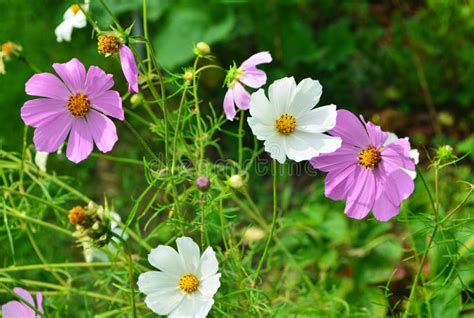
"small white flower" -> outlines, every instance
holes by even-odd
[[[63,22],[61,22],[55,30],[55,34],[58,42],[67,41],[68,43],[71,39],[71,35],[74,28],[84,28],[87,24],[87,19],[85,13],[81,9],[88,11],[89,7],[89,0],[88,0],[81,6],[77,4],[74,4],[68,8],[63,17]]]
[[[47,171],[47,162],[49,154],[50,153],[46,152],[36,151],[35,157],[34,160],[35,164],[36,164],[40,171],[45,172]]]
[[[147,295],[145,301],[146,305],[154,312],[160,315],[169,315],[169,317],[193,317],[197,318],[206,317],[214,302],[213,297],[220,286],[220,273],[218,273],[218,261],[212,248],[208,247],[201,256],[199,246],[190,237],[181,237],[176,240],[178,251],[168,246],[160,245],[151,251],[148,257],[149,263],[161,271],[145,272],[139,276],[138,285],[140,291]]]
[[[323,134],[335,127],[337,114],[335,105],[324,106],[312,109],[318,103],[322,92],[322,87],[318,81],[309,78],[302,80],[297,86],[293,77],[287,77],[276,81],[270,85],[268,92],[269,100],[265,95],[263,88],[252,94],[250,104],[250,113],[252,117],[248,117],[248,122],[255,136],[260,140],[264,140],[265,150],[270,153],[271,157],[282,163],[288,158],[297,162],[310,159],[317,156],[321,153],[330,153],[341,147],[341,138]]]
[[[388,133],[388,137],[383,145],[383,146],[387,146],[399,138],[395,133],[389,132]],[[416,165],[419,163],[419,151],[416,149],[410,149],[409,156],[409,157],[413,159]],[[410,171],[411,170],[402,169],[414,180],[416,177],[416,170]]]
[[[89,246],[91,244],[83,244],[84,250],[84,255],[86,262],[106,262],[110,261],[109,255],[101,249]],[[111,229],[116,235],[121,236],[125,241],[128,237],[128,233],[122,233],[125,231],[117,224],[122,220],[119,214],[115,212],[110,212],[111,220]],[[117,248],[112,243],[108,243],[107,247],[110,252],[115,253]],[[119,238],[113,236],[112,240],[119,244]]]

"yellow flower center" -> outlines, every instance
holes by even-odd
[[[372,169],[377,167],[380,162],[382,158],[379,150],[375,148],[372,147],[361,151],[358,156],[359,164],[365,168],[368,169]]]
[[[75,14],[77,14],[80,10],[80,6],[77,4],[73,4],[70,8],[71,11]]]
[[[104,34],[98,37],[98,51],[106,56],[114,54],[118,52],[120,44],[120,42],[116,36]]]
[[[7,42],[3,44],[2,43],[1,49],[4,55],[9,56],[11,53],[13,49],[13,43],[11,42]]]
[[[276,120],[276,128],[279,133],[284,135],[288,135],[292,133],[293,133],[296,128],[296,121],[295,117],[286,113],[285,113],[280,116],[280,118]]]
[[[187,274],[183,276],[182,276],[179,281],[179,286],[181,290],[188,293],[192,293],[196,291],[197,291],[199,285],[199,281],[196,276],[195,276],[191,274]]]
[[[82,207],[78,206],[76,206],[69,211],[69,213],[68,217],[71,224],[76,225],[84,225],[87,221],[87,216],[85,211]]]
[[[73,95],[69,98],[67,107],[71,114],[76,117],[84,117],[86,114],[91,108],[91,104],[88,98],[81,94],[75,94],[77,95]]]

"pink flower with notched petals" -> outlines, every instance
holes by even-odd
[[[21,110],[21,116],[25,124],[36,128],[34,135],[34,143],[38,151],[49,152],[55,152],[64,142],[69,135],[66,155],[69,160],[77,163],[87,158],[92,151],[94,142],[101,152],[110,152],[118,139],[115,125],[106,115],[122,120],[124,119],[124,114],[121,97],[117,91],[111,90],[114,84],[112,74],[107,74],[97,66],[92,66],[86,71],[84,66],[78,59],[74,59],[64,64],[54,63],[53,67],[60,78],[51,73],[42,73],[33,75],[25,85],[25,90],[28,95],[42,97],[25,102]]]
[[[359,120],[354,114],[346,110],[337,110],[336,127],[329,132],[332,136],[338,136],[342,138],[342,146],[333,153],[323,154],[310,160],[311,164],[317,169],[328,172],[325,181],[325,196],[334,200],[346,200],[345,214],[353,218],[362,219],[372,210],[375,218],[381,221],[387,221],[399,213],[401,202],[409,197],[414,190],[414,182],[408,173],[415,170],[415,162],[410,156],[410,144],[407,138],[401,138],[384,145],[388,137],[388,133],[372,123]]]
[[[14,292],[23,299],[22,302],[18,301],[11,301],[3,305],[2,306],[2,312],[3,318],[39,318],[40,316],[35,313],[35,311],[28,306],[23,303],[23,300],[29,303],[32,307],[36,308],[39,312],[44,313],[42,306],[42,294],[37,292],[36,297],[36,307],[32,296],[29,292],[21,288],[14,288]]]
[[[227,73],[226,82],[228,87],[223,104],[225,114],[227,119],[231,121],[234,119],[236,112],[235,105],[240,109],[245,110],[249,108],[250,100],[250,93],[246,91],[246,90],[242,84],[244,84],[255,89],[259,88],[265,84],[267,79],[266,73],[256,67],[258,65],[271,62],[272,58],[269,52],[265,51],[253,55],[242,63],[240,67],[232,66]]]

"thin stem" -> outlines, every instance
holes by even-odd
[[[5,206],[5,213],[18,218],[22,219],[31,223],[34,223],[39,225],[56,231],[66,235],[70,237],[72,237],[72,232],[69,231],[62,228],[51,223],[47,222],[34,218],[28,216],[24,214],[9,207]]]
[[[135,295],[134,283],[135,283],[134,279],[133,270],[133,263],[131,254],[127,254],[129,255],[126,255],[128,262],[129,279],[129,283],[131,294],[130,296],[132,309],[133,317],[136,318],[137,316],[136,308]]]
[[[203,134],[201,120],[201,116],[199,104],[199,101],[197,93],[198,86],[197,85],[197,77],[196,73],[197,69],[197,65],[199,61],[199,55],[195,60],[193,68],[193,92],[195,108],[196,113],[197,125],[198,134],[199,148],[198,169],[199,173],[201,170],[201,166],[202,166],[201,162],[204,156],[203,138]]]
[[[28,130],[28,126],[24,125],[23,135],[22,154],[22,156],[20,168],[20,184],[19,186],[20,192],[24,192],[23,179],[24,181],[24,173],[25,169],[24,169],[26,157],[27,139]]]
[[[261,269],[267,255],[269,248],[274,232],[276,226],[277,212],[277,164],[276,160],[273,160],[272,170],[273,174],[273,211],[271,227],[269,235],[268,235],[263,254],[259,262],[256,272],[255,279],[254,281],[257,282]]]
[[[238,163],[239,169],[242,169],[243,157],[243,135],[244,137],[243,125],[245,114],[243,110],[240,110],[239,133],[238,131],[239,136],[238,141],[238,152],[239,150],[238,157]]]
[[[220,66],[213,64],[209,64],[211,65],[206,65],[196,70],[196,73],[193,74],[196,75],[201,72],[208,69],[216,69],[224,71],[226,71],[225,69]]]
[[[104,0],[99,0],[106,11],[112,19],[116,25],[119,30],[122,30],[121,26],[119,22],[109,7]]]
[[[179,131],[181,119],[183,105],[186,99],[187,87],[186,85],[186,87],[183,91],[178,110],[177,122],[176,123],[173,139],[173,150],[172,159],[171,174],[174,175],[176,163],[177,146],[177,142]]]
[[[38,264],[34,264],[4,268],[0,268],[0,273],[11,272],[15,272],[35,270],[47,270],[58,269],[69,268],[90,267],[88,268],[97,267],[121,267],[126,265],[120,263],[114,262],[97,262],[93,263],[85,262],[69,262],[67,263],[60,263]]]

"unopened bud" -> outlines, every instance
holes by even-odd
[[[240,189],[243,185],[243,179],[241,175],[237,174],[235,174],[229,178],[228,182],[231,187],[235,189]]]
[[[185,71],[185,73],[183,75],[183,79],[188,82],[190,82],[193,78],[193,73],[190,71]]]
[[[265,232],[260,228],[256,227],[250,227],[246,229],[243,236],[243,240],[247,243],[249,243],[262,240],[265,236]]]
[[[210,181],[208,177],[206,176],[201,176],[197,178],[195,182],[196,185],[200,190],[205,191],[209,189],[210,185]]]
[[[445,145],[438,147],[436,150],[436,156],[438,160],[444,161],[448,161],[456,158],[456,157],[453,152],[453,148],[449,145]]]
[[[133,107],[135,107],[141,104],[143,100],[143,95],[140,93],[136,94],[133,94],[130,99],[130,101]]]
[[[205,42],[198,42],[195,48],[195,53],[200,56],[204,56],[210,54],[211,50],[209,45]]]

